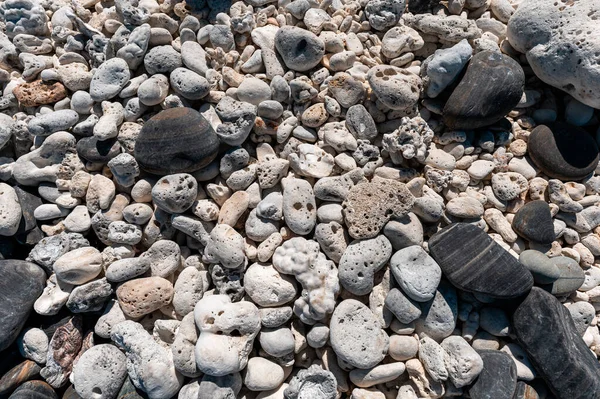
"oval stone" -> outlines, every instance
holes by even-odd
[[[516,233],[527,240],[542,244],[551,244],[555,238],[554,226],[549,205],[543,200],[536,200],[526,204],[517,211],[512,222],[512,226]]]
[[[551,124],[538,126],[533,129],[528,139],[527,149],[532,161],[548,176],[565,181],[581,180],[593,172],[599,161],[599,149],[593,137],[585,129],[558,122]]]
[[[17,388],[10,397],[10,399],[59,399],[56,393],[50,385],[43,381],[36,380],[26,382]]]
[[[219,140],[213,129],[206,119],[198,112],[190,108],[177,107],[164,110],[154,116],[144,124],[135,145],[134,155],[141,169],[147,172],[159,175],[163,175],[197,171],[212,162],[218,154]]]
[[[560,272],[560,276],[551,286],[551,292],[553,295],[560,296],[568,295],[578,289],[585,282],[585,274],[579,265],[578,262],[571,258],[564,256],[559,256],[550,259],[556,265]]]
[[[443,119],[445,124],[452,129],[474,129],[493,124],[501,119],[518,104],[522,96],[525,82],[525,77],[522,67],[513,59],[498,52],[482,51],[473,56],[462,79],[450,96],[443,109]]]

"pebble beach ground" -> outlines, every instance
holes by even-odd
[[[0,399],[341,399],[600,399],[600,175],[598,143],[600,134],[600,0],[246,0],[233,3],[223,0],[3,0],[0,11]]]

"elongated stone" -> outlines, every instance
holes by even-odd
[[[73,363],[83,344],[82,321],[80,317],[73,317],[64,324],[57,328],[50,341],[46,365],[41,371],[42,376],[53,388],[59,388],[68,382],[68,378],[72,370]]]
[[[429,244],[430,254],[436,261],[449,281],[458,288],[470,292],[490,296],[496,298],[515,298],[527,293],[533,285],[533,278],[530,272],[482,230],[474,225],[463,223],[456,223],[446,227],[431,237]]]
[[[513,330],[519,342],[537,371],[557,398],[582,399],[600,399],[600,364],[578,333],[569,312],[554,296],[535,286],[513,315]]]

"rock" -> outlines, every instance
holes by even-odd
[[[419,342],[418,349],[418,358],[429,375],[436,381],[446,381],[448,378],[448,371],[445,364],[445,358],[446,354],[443,348],[434,340],[423,334]]]
[[[465,38],[454,46],[447,48],[438,50],[424,62],[421,68],[423,76],[427,76],[424,80],[427,96],[431,98],[437,97],[442,91],[456,80],[471,57],[473,51],[468,41]]]
[[[337,388],[336,379],[332,372],[323,369],[317,365],[313,365],[307,369],[301,369],[290,381],[289,385],[284,392],[284,397],[288,399],[300,399],[304,397],[314,399],[333,399],[337,397]]]
[[[123,89],[130,79],[130,72],[126,61],[120,58],[116,57],[102,63],[93,75],[89,88],[90,95],[95,102],[99,102],[108,100],[114,97]]]
[[[18,335],[26,321],[36,299],[42,294],[46,281],[46,275],[42,269],[34,263],[18,260],[0,260],[0,275],[3,277],[0,280],[0,295],[3,305],[0,309],[0,342],[0,351],[2,351],[11,345]]]
[[[48,349],[49,339],[45,332],[38,328],[29,328],[22,334],[17,342],[18,342],[19,351],[23,357],[33,360],[40,364],[44,364],[46,361]]]
[[[315,199],[312,187],[308,181],[297,178],[285,178],[282,180],[283,194],[283,215],[290,230],[299,235],[306,235],[312,231],[316,223],[316,212],[317,212]]]
[[[133,383],[130,377],[127,377],[117,396],[117,399],[145,399],[148,397],[142,391],[137,389]]]
[[[104,304],[113,293],[112,288],[105,277],[101,279],[95,280],[74,288],[71,293],[66,304],[67,308],[73,313],[91,312],[100,311],[104,306]]]
[[[225,376],[217,377],[206,375],[203,376],[200,382],[198,395],[193,398],[196,399],[230,398],[237,397],[242,387],[243,380],[239,373],[233,373]]]
[[[38,376],[41,368],[37,363],[31,360],[25,360],[7,371],[0,379],[0,394],[4,397],[20,385]]]
[[[294,279],[288,276],[280,274],[272,265],[259,263],[253,263],[246,271],[243,278],[245,291],[254,303],[262,307],[274,307],[281,306],[295,299],[297,292],[296,284]]]
[[[163,175],[186,172],[190,173],[198,170],[206,166],[216,158],[219,145],[219,141],[212,127],[200,113],[190,108],[171,108],[162,111],[148,120],[144,125],[136,141],[134,155],[141,169],[154,174]]]
[[[397,251],[392,257],[390,261],[390,268],[396,280],[404,292],[412,299],[418,302],[425,302],[431,300],[434,296],[437,288],[441,279],[442,272],[438,264],[419,246],[414,245]]]
[[[197,197],[198,187],[196,179],[192,175],[185,173],[178,173],[176,174],[170,174],[159,179],[152,189],[152,198],[155,205],[164,211],[170,213],[182,213],[191,207]]]
[[[85,246],[87,247],[78,248],[63,255],[55,261],[53,268],[58,279],[65,283],[73,285],[80,285],[92,280],[102,271],[102,254],[95,247]]]
[[[36,380],[26,382],[20,386],[14,391],[10,397],[10,399],[58,399],[58,396],[52,387],[43,381]]]
[[[118,393],[127,376],[126,357],[119,349],[112,345],[108,344],[103,344],[94,346],[83,353],[74,367],[72,375],[72,379],[75,390],[82,398],[114,398]]]
[[[22,83],[17,86],[13,89],[13,93],[21,106],[28,107],[35,107],[41,105],[52,104],[64,99],[67,95],[65,88],[60,82],[45,82],[41,80],[36,80],[38,81]]]
[[[520,100],[523,93],[525,78],[523,70],[519,64],[511,58],[503,54],[489,51],[482,51],[473,56],[467,67],[466,73],[452,93],[444,106],[443,114],[444,124],[453,129],[473,129],[493,124],[505,116]]]
[[[543,253],[535,250],[524,250],[519,256],[519,262],[527,268],[532,273],[535,283],[540,284],[550,284],[557,280],[562,275],[559,269],[551,259]]]
[[[202,76],[195,72],[185,68],[177,68],[172,71],[169,77],[170,85],[176,93],[182,96],[183,98],[191,100],[198,100],[209,94],[210,86],[207,80]]]
[[[60,388],[67,382],[72,370],[73,364],[82,347],[83,343],[82,320],[80,316],[70,318],[56,329],[50,341],[46,365],[40,372],[41,376],[54,388]]]
[[[483,361],[479,354],[471,347],[465,339],[460,336],[450,336],[442,341],[441,345],[445,352],[445,364],[448,371],[449,379],[456,388],[461,388],[470,384],[476,379],[483,369]]]
[[[496,298],[513,298],[527,293],[533,285],[533,278],[527,269],[482,230],[474,225],[462,223],[455,223],[446,227],[431,237],[429,243],[430,255],[437,261],[447,279],[459,289],[478,294],[486,295]]]
[[[332,347],[339,359],[354,367],[365,369],[376,366],[386,355],[389,345],[389,337],[381,327],[374,314],[363,304],[353,299],[346,299],[337,305],[331,318],[330,327],[330,342]]]
[[[591,399],[600,397],[600,365],[594,355],[588,348],[578,333],[567,309],[554,297],[540,288],[534,287],[526,298],[516,310],[513,316],[513,326],[515,335],[539,374],[557,398],[564,398]]]
[[[120,286],[116,292],[120,307],[125,315],[133,318],[137,318],[143,316],[171,303],[173,296],[173,285],[166,279],[159,277],[148,277],[130,280]]]
[[[430,337],[438,342],[447,337],[454,331],[458,314],[458,302],[456,290],[451,285],[443,280],[438,287],[434,298],[428,302],[420,305],[422,314],[415,322],[415,330],[418,334],[423,333]]]
[[[545,245],[551,244],[555,238],[554,226],[549,206],[547,202],[543,200],[536,200],[527,203],[516,212],[512,222],[512,227],[514,231],[526,240]]]
[[[367,79],[373,92],[382,103],[389,108],[396,110],[411,110],[417,103],[421,89],[421,78],[417,75],[405,69],[401,69],[390,65],[378,65],[370,69],[367,75]],[[381,1],[379,0],[370,0],[373,1]]]
[[[357,386],[363,388],[367,388],[378,384],[382,384],[396,379],[403,374],[406,368],[403,362],[393,362],[391,363],[382,364],[368,369],[354,369],[350,371],[349,376],[350,380]]]
[[[43,203],[39,196],[32,194],[15,185],[14,189],[21,208],[22,215],[16,235],[18,235],[22,233],[29,232],[37,227],[37,222],[34,216],[35,209]]]
[[[399,321],[404,324],[409,324],[421,316],[422,312],[418,303],[409,298],[407,298],[403,292],[396,288],[392,288],[386,296],[385,301],[385,307],[394,314]]]
[[[15,189],[6,183],[0,183],[0,236],[12,236],[16,234],[19,228],[19,225],[22,218],[22,209]]]
[[[265,391],[277,388],[284,380],[284,371],[281,366],[267,359],[259,357],[254,357],[248,360],[248,363],[246,367],[246,372],[244,380],[244,384],[250,391]]]
[[[121,151],[121,147],[119,141],[116,139],[99,140],[96,136],[84,137],[77,142],[77,152],[79,156],[88,161],[100,163],[106,163],[118,155]]]
[[[414,197],[403,183],[387,179],[380,179],[369,182],[358,184],[352,187],[346,199],[343,203],[343,211],[345,220],[348,227],[350,236],[356,239],[371,238],[376,236],[391,217],[400,217],[408,213],[411,208],[414,201]]]
[[[300,72],[307,71],[318,65],[325,53],[325,45],[323,41],[313,33],[307,30],[298,27],[286,25],[277,30],[275,37],[275,47],[288,68]]]
[[[557,280],[552,283],[549,290],[553,295],[560,296],[569,295],[581,287],[585,280],[585,274],[579,265],[578,262],[571,258],[564,256],[559,256],[550,259],[557,268],[559,269],[560,275]]]
[[[592,173],[596,168],[600,158],[597,144],[591,135],[581,128],[569,125],[565,123],[558,122],[546,125],[538,125],[532,130],[527,142],[527,149],[533,163],[543,171],[548,176],[565,181],[579,181]]]
[[[468,390],[469,394],[472,399],[512,399],[517,386],[517,377],[516,366],[510,356],[500,351],[486,350],[478,352],[483,362],[483,369],[476,381]]]
[[[595,316],[595,309],[593,305],[588,302],[583,301],[579,302],[576,302],[568,306],[568,310],[572,318],[578,333],[583,336],[590,325]]]
[[[565,91],[581,102],[595,108],[600,108],[600,87],[596,78],[599,61],[595,55],[600,49],[600,40],[593,33],[598,25],[597,0],[580,1],[566,7],[561,3],[546,2],[535,0],[527,0],[520,4],[517,10],[509,20],[507,28],[507,39],[517,51],[526,54],[528,62],[536,76],[546,83]]]
[[[406,0],[369,0],[366,4],[364,11],[371,27],[377,30],[382,31],[394,26],[398,23],[404,11],[406,4]]]

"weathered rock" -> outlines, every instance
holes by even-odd
[[[555,238],[554,226],[549,206],[547,202],[543,200],[535,200],[527,203],[517,211],[512,222],[512,227],[514,231],[526,240],[541,244],[551,244]]]
[[[125,283],[118,288],[116,294],[124,314],[133,318],[141,317],[169,304],[172,300],[173,296],[173,285],[166,279],[159,277],[148,277],[131,280]]]
[[[18,260],[0,260],[0,274],[2,277],[0,280],[0,301],[3,305],[0,309],[0,347],[0,351],[4,350],[14,341],[21,330],[31,310],[36,299],[42,294],[46,281],[46,275],[42,269],[34,263]]]
[[[453,286],[442,280],[433,299],[421,305],[422,314],[415,322],[415,331],[420,334],[423,333],[435,340],[440,341],[451,334],[454,330],[458,314],[458,302],[456,290]]]
[[[52,387],[43,381],[36,380],[34,381],[29,381],[23,384],[16,389],[10,397],[10,399],[58,399],[58,396]]]
[[[498,52],[482,51],[473,56],[468,66],[466,73],[447,101],[443,111],[444,123],[452,129],[473,129],[493,124],[506,115],[520,100],[522,96],[525,80],[524,72],[520,65],[511,58]]]
[[[472,399],[512,399],[516,389],[517,383],[517,378],[516,365],[510,356],[503,352],[490,350],[484,350],[478,352],[483,361],[483,369],[476,381],[469,389],[469,394]]]
[[[51,104],[61,100],[67,96],[67,93],[62,83],[58,82],[44,82],[41,80],[36,80],[38,81],[22,83],[13,89],[13,93],[20,104],[25,107],[33,107],[47,104]]]
[[[306,71],[311,69],[319,63],[325,53],[325,45],[323,41],[313,33],[305,29],[293,26],[284,26],[277,30],[275,37],[275,46],[278,52],[281,56],[287,67],[296,71]]]
[[[433,298],[440,281],[442,273],[438,264],[419,246],[414,245],[400,250],[394,254],[390,261],[390,268],[396,280],[406,294],[412,299],[419,302],[426,302]]]
[[[50,341],[46,365],[40,372],[42,377],[54,388],[59,388],[67,382],[73,366],[73,363],[83,345],[82,320],[77,316],[67,320],[67,321],[56,329]]]
[[[568,311],[559,301],[550,294],[539,288],[534,287],[526,298],[519,306],[513,316],[513,326],[515,335],[539,374],[557,398],[590,399],[600,398],[600,364],[579,335]]]
[[[216,158],[219,145],[218,137],[209,123],[200,113],[190,108],[170,108],[160,112],[145,123],[136,142],[134,154],[140,168],[150,173],[161,175],[196,171],[207,165]]]
[[[496,298],[513,298],[527,293],[533,284],[533,278],[527,269],[482,230],[474,225],[462,223],[456,223],[446,227],[431,237],[429,242],[430,254],[435,259],[450,282],[458,288],[466,291],[490,296]]]
[[[539,125],[534,128],[528,138],[527,149],[532,161],[548,176],[565,181],[580,180],[591,174],[597,166],[600,157],[598,147],[592,136],[581,128],[569,125],[565,123],[558,122],[546,125]]]

